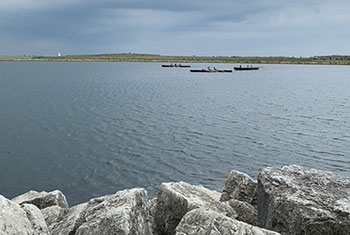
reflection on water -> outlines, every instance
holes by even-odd
[[[0,158],[0,193],[10,198],[30,189],[45,190],[61,189],[72,205],[93,197],[115,192],[122,189],[136,187],[145,187],[151,196],[155,195],[156,189],[161,182],[182,180],[194,184],[199,184],[220,191],[229,171],[235,169],[246,172],[255,178],[262,167],[295,164],[327,170],[346,175],[350,173],[350,81],[348,77],[350,67],[324,66],[261,66],[259,71],[235,72],[228,74],[192,74],[188,69],[170,68],[161,68],[159,63],[0,63]],[[233,65],[222,64],[215,67],[232,69]]]

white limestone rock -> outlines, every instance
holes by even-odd
[[[257,190],[258,200],[258,217],[260,226],[289,235],[346,235],[350,234],[350,207],[349,203],[350,193],[350,182],[348,178],[337,176],[329,172],[303,168],[298,166],[287,166],[280,168],[264,168],[258,177],[258,186]]]
[[[151,232],[152,235],[156,235],[157,228],[154,222],[155,213],[157,202],[157,198],[153,198],[153,199],[148,201],[146,207],[147,205],[146,209],[147,215],[147,219]]]
[[[250,177],[246,174],[235,170],[232,170],[229,175],[224,185],[223,192],[220,199],[222,201],[227,201],[231,199],[235,199],[241,201],[246,202],[254,206],[256,206],[256,194],[257,182],[255,181]]]
[[[18,204],[7,199],[0,195],[0,234],[3,235],[49,235],[49,231],[39,209],[32,205],[24,204],[22,207]]]
[[[176,229],[176,235],[278,235],[279,233],[256,227],[246,223],[228,217],[220,213],[213,211],[202,209],[196,209],[187,213],[182,219]]]
[[[35,233],[42,235],[46,234],[50,234],[47,225],[41,212],[35,205],[29,204],[25,204],[21,205],[21,207],[26,213],[28,220],[29,220],[34,231],[36,231]]]
[[[212,210],[233,218],[237,217],[236,212],[229,206],[227,202],[219,202],[220,194],[217,192],[211,191],[203,187],[193,186],[183,182],[176,183],[162,183],[158,190],[154,221],[159,234],[174,235],[176,227],[182,218],[187,212],[197,208],[203,208]]]
[[[78,228],[81,224],[85,222],[85,211],[88,205],[88,203],[84,203],[75,206],[68,209],[64,209],[64,211],[58,210],[55,208],[49,207],[53,210],[51,211],[45,211],[44,214],[45,218],[50,218],[51,224],[49,221],[48,225],[49,229],[52,234],[53,235],[75,235],[75,233]],[[54,215],[51,219],[49,214]],[[48,209],[50,208],[45,208]]]
[[[58,206],[50,206],[52,207],[47,207],[41,210],[41,212],[48,227],[50,227],[54,224],[58,223],[59,221],[63,220],[63,216],[67,215],[68,209],[62,208]]]
[[[107,234],[130,235],[151,235],[146,209],[147,197],[145,189],[132,189],[118,192],[115,194],[93,199],[86,203],[78,205],[69,209],[66,215],[63,215],[63,220],[50,226],[52,235],[59,235],[63,234],[72,235],[94,235]]]
[[[232,199],[226,202],[235,210],[237,214],[237,218],[236,219],[243,222],[253,225],[258,226],[258,218],[257,209],[250,204],[246,202],[237,200],[236,199]]]
[[[61,207],[62,208],[68,208],[68,204],[64,195],[61,191],[57,190],[51,192],[47,192],[43,191],[44,192],[38,192],[32,190],[28,192],[14,198],[11,200],[19,204],[23,204],[27,203],[28,204],[32,204],[36,206],[40,209],[43,209],[47,207],[54,206],[56,205]]]

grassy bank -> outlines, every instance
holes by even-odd
[[[44,56],[22,57],[0,57],[0,61],[46,61],[85,62],[151,62],[174,63],[216,63],[247,64],[305,64],[328,65],[350,65],[350,56],[325,56],[303,57],[241,57],[237,56],[227,57],[210,57],[188,56],[166,56],[142,54],[106,54],[102,55],[72,55],[57,57]]]

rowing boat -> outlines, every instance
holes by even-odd
[[[163,64],[162,67],[168,67],[166,68],[172,67],[187,68],[191,67],[191,65],[187,65],[177,64]]]
[[[190,72],[197,72],[210,73],[214,73],[218,72],[223,73],[230,73],[233,71],[231,70],[217,70],[219,69],[215,70],[213,69],[207,70],[209,69],[191,69]]]
[[[258,67],[249,66],[245,67],[240,66],[238,67],[234,67],[234,70],[242,71],[257,70],[260,68]]]

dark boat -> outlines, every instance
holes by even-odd
[[[234,67],[234,70],[242,71],[257,70],[260,68],[258,67],[248,66],[244,67],[240,66],[238,67]]]
[[[228,73],[232,72],[232,70],[228,70],[212,69],[191,69],[190,72],[196,72],[211,73],[217,73],[215,72],[224,73]]]
[[[177,64],[163,64],[162,67],[169,67],[167,68],[172,67],[187,68],[191,67],[191,65],[187,65]]]

